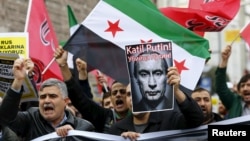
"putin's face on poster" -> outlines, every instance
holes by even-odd
[[[166,83],[166,72],[164,68],[164,64],[162,60],[160,58],[159,60],[155,60],[141,61],[137,62],[137,79],[142,96],[143,97],[148,100],[151,101],[156,101],[163,97],[164,93],[165,93]]]

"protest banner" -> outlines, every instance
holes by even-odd
[[[15,60],[19,57],[18,54],[6,53],[0,53],[0,96],[3,97],[6,93],[7,91],[10,87],[14,79],[13,73],[12,71],[13,65]],[[38,100],[37,99],[37,94],[31,81],[27,75],[26,77],[23,86],[24,89],[22,97],[21,102],[32,101]]]
[[[28,39],[28,33],[26,32],[11,32],[9,33],[0,33],[0,53],[11,53],[18,54],[21,56],[19,57],[27,58],[29,55],[29,51],[28,46],[29,48]]]
[[[147,133],[140,134],[140,137],[138,137],[137,141],[150,141],[154,140],[161,141],[202,141],[213,140],[217,137],[211,135],[211,130],[214,129],[219,126],[226,127],[231,127],[231,130],[234,130],[235,125],[239,125],[236,127],[247,127],[239,130],[246,131],[247,135],[242,137],[239,139],[249,140],[250,134],[250,133],[247,132],[250,130],[250,115],[247,116],[242,116],[237,118],[229,119],[222,121],[212,123],[207,125],[203,125],[195,128],[179,130],[172,130],[155,132]],[[113,140],[120,141],[129,141],[129,139],[125,139],[124,137],[115,135],[112,135],[100,133],[85,131],[74,130],[70,130],[67,136],[81,136],[90,139],[98,141],[115,141]],[[58,138],[62,138],[55,133],[57,132],[54,132],[37,138],[32,140],[33,141],[38,141],[51,139]],[[234,136],[232,133],[232,136],[219,136],[219,139],[234,137],[238,140],[239,136]]]

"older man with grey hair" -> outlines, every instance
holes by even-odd
[[[38,137],[48,134],[52,132],[56,132],[60,136],[62,136],[65,140],[69,140],[80,141],[85,140],[81,137],[75,136],[67,136],[67,131],[72,129],[90,131],[94,131],[94,126],[89,122],[83,119],[77,118],[73,116],[70,112],[66,110],[66,100],[68,97],[67,88],[64,82],[57,79],[51,78],[44,81],[41,85],[38,94],[39,98],[39,108],[31,107],[26,111],[20,112],[18,107],[21,99],[23,90],[22,85],[25,79],[27,69],[29,72],[34,65],[30,59],[16,59],[14,63],[13,68],[14,80],[11,86],[7,92],[3,100],[2,105],[0,108],[0,124],[5,126],[6,125],[11,129],[17,134],[22,137],[26,140],[29,141]],[[59,137],[58,140],[62,140]]]

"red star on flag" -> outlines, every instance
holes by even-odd
[[[147,41],[141,39],[141,43],[151,43],[152,41],[152,39],[151,39]]]
[[[121,31],[122,31],[124,30],[120,28],[119,25],[119,20],[118,20],[114,23],[113,23],[110,21],[108,21],[109,27],[104,31],[107,32],[112,32],[113,38],[115,36],[116,32]]]
[[[177,60],[174,60],[174,63],[178,70],[178,71],[180,75],[183,70],[190,70],[188,68],[184,66],[186,60],[180,61],[182,62],[178,62]]]

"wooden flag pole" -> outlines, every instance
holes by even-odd
[[[43,75],[48,69],[55,60],[55,57],[53,57],[53,58],[46,67],[43,71],[42,74]]]

